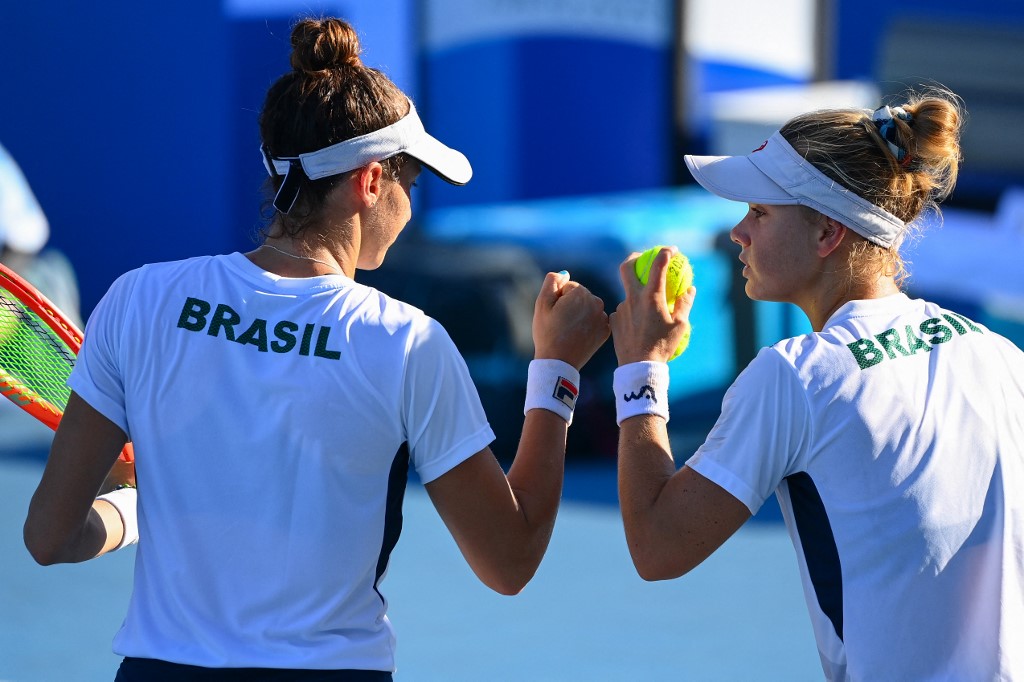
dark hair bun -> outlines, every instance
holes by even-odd
[[[304,72],[318,72],[347,66],[361,67],[362,63],[359,57],[361,50],[358,37],[351,25],[341,19],[333,18],[319,20],[307,18],[299,21],[292,30],[291,41],[292,46],[291,65],[294,70]]]

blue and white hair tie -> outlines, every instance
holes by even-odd
[[[886,143],[890,151],[901,165],[906,166],[911,160],[910,152],[901,145],[898,134],[898,130],[894,120],[897,118],[909,124],[913,122],[913,117],[901,107],[891,107],[884,105],[873,112],[872,120],[882,138]]]

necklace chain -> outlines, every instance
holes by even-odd
[[[337,272],[338,270],[337,266],[316,258],[298,255],[288,252],[269,244],[265,243],[261,246],[268,248],[295,259],[312,261],[326,266]]]

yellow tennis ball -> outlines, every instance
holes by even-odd
[[[670,310],[674,310],[675,301],[693,284],[693,270],[689,260],[684,254],[676,252],[668,264],[666,275],[666,299]],[[634,267],[636,275],[642,284],[647,285],[652,262],[664,246],[655,246],[644,251],[637,259]],[[690,339],[690,329],[688,329],[684,337],[669,360],[675,359],[687,349]]]

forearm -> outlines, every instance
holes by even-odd
[[[30,553],[41,564],[79,562],[96,557],[119,544],[124,534],[124,525],[117,510],[105,502],[96,500],[97,494],[118,481],[127,481],[134,478],[134,468],[130,465],[112,467],[126,440],[124,432],[72,392],[54,439],[43,475],[30,503],[24,527],[24,541]],[[134,524],[134,497],[129,511],[129,523]]]
[[[526,415],[516,456],[507,476],[521,518],[520,533],[523,558],[536,569],[548,545],[560,503],[564,476],[564,458],[568,425],[560,416],[543,409],[532,409]]]
[[[536,569],[548,545],[560,502],[564,472],[564,460],[567,430],[572,421],[579,382],[579,372],[575,367],[561,360],[536,358],[530,365],[523,427],[515,460],[506,477],[518,512],[519,538],[515,543],[517,563],[530,578]]]
[[[722,487],[685,465],[677,470],[667,431],[669,374],[667,362],[677,353],[689,327],[688,317],[694,301],[695,289],[689,288],[671,304],[666,298],[666,270],[672,254],[663,247],[653,261],[646,286],[636,278],[636,253],[620,264],[620,277],[627,295],[610,318],[618,363],[613,379],[620,433],[618,463],[620,506],[628,547],[638,574],[648,581],[679,577],[701,563],[751,516],[746,506]]]
[[[618,473],[620,507],[629,551],[637,564],[648,563],[644,558],[657,548],[666,546],[671,541],[662,522],[662,515],[670,516],[673,511],[658,503],[676,470],[670,446],[665,420],[653,415],[640,415],[624,420],[620,426],[619,442]]]
[[[535,574],[550,538],[561,494],[566,426],[564,419],[546,410],[529,410],[516,458],[507,476],[488,448],[478,453],[439,478],[426,484],[426,490],[469,564],[483,583],[501,594],[517,594]]]
[[[535,356],[528,369],[525,417],[516,457],[507,474],[487,447],[426,486],[428,493],[476,575],[487,585],[501,594],[517,594],[534,575],[548,547],[561,497],[567,431],[578,394],[579,370],[607,338],[609,331],[603,302],[577,283],[571,282],[565,273],[548,273],[535,305],[533,328]]]

